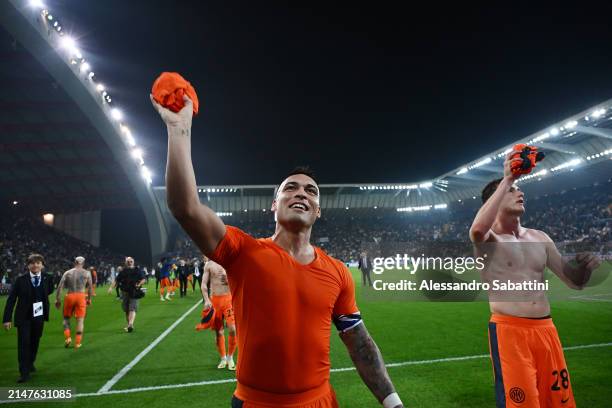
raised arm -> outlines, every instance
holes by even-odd
[[[565,283],[568,287],[579,290],[583,289],[590,279],[592,272],[599,267],[601,262],[599,258],[589,253],[580,253],[576,255],[575,259],[577,263],[576,267],[573,266],[564,259],[558,250],[555,244],[549,236],[542,232],[546,243],[547,261],[547,267]]]
[[[344,332],[340,332],[340,336],[345,345],[354,364],[359,374],[363,381],[381,404],[386,408],[402,408],[403,406],[396,393],[388,374],[381,354],[377,346],[363,323],[361,323]]]
[[[193,106],[191,101],[185,96],[185,105],[181,111],[175,113],[159,105],[151,96],[151,102],[167,126],[168,136],[168,151],[166,173],[166,189],[168,206],[173,215],[188,234],[202,251],[206,255],[211,254],[225,234],[225,225],[215,212],[201,203],[198,196],[195,176],[191,158],[191,135],[192,113]]]
[[[514,176],[511,171],[511,164],[516,161],[522,161],[520,158],[511,159],[512,155],[518,152],[514,150],[506,156],[504,164],[504,176],[500,183],[491,197],[485,202],[477,213],[469,232],[470,238],[473,243],[479,243],[487,241],[490,235],[490,230],[494,223],[501,203],[502,203],[504,195],[511,187],[517,177]]]

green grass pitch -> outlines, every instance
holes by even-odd
[[[359,271],[353,270],[357,286],[358,302],[368,328],[380,348],[387,363],[415,362],[411,364],[389,368],[389,374],[407,407],[491,407],[495,406],[491,363],[488,358],[478,357],[464,360],[432,362],[428,360],[488,354],[487,336],[488,306],[485,302],[461,303],[390,302],[361,301]],[[72,387],[79,394],[95,393],[200,299],[200,295],[189,290],[188,297],[180,299],[177,294],[171,302],[160,303],[151,280],[148,293],[141,303],[133,334],[123,333],[124,316],[114,295],[106,295],[106,288],[98,288],[97,296],[88,311],[82,349],[64,349],[60,310],[52,309],[50,321],[46,324],[36,365],[39,372],[34,373],[29,387]],[[234,378],[232,371],[215,369],[218,361],[212,332],[194,332],[200,311],[199,305],[122,378],[111,389],[111,393],[92,396],[79,396],[76,401],[36,403],[35,407],[46,406],[132,408],[136,406],[228,407],[235,384],[231,382],[179,386],[175,388],[137,389],[150,387],[196,383]],[[564,347],[612,343],[612,277],[599,286],[590,290],[597,291],[596,300],[556,302],[552,304],[552,314]],[[612,381],[612,345],[602,347],[567,350],[565,354],[578,407],[610,407],[609,392]],[[331,379],[341,407],[375,407],[379,405],[353,370],[331,373]],[[0,387],[15,387],[18,374],[16,351],[16,332],[14,328],[0,335]],[[332,334],[331,368],[352,367],[351,361],[338,336]],[[0,298],[0,307],[4,307],[6,296]]]

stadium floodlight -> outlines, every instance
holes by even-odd
[[[376,209],[379,207],[375,206],[372,208]]]
[[[45,6],[41,0],[30,0],[29,5],[34,8],[40,9],[44,9],[45,7]]]
[[[467,167],[463,167],[463,168],[459,170],[456,174],[456,175],[460,175],[464,174],[468,172],[468,168]]]
[[[549,133],[553,136],[555,136],[559,135],[560,132],[558,128],[552,128]]]
[[[144,180],[149,184],[153,183],[152,182],[152,175],[150,171],[146,166],[142,166],[141,169],[141,174]]]
[[[65,36],[60,39],[60,46],[73,54],[75,54],[79,53],[76,42],[73,37],[67,36]]]
[[[50,14],[48,14],[47,17],[48,20],[51,21],[53,20],[53,16]]]
[[[16,200],[11,203],[14,205],[18,205],[18,200],[17,202]]]
[[[138,148],[134,148],[131,152],[131,156],[135,159],[143,161],[143,153],[142,149]]]
[[[538,177],[538,181],[540,181],[542,176],[546,175],[549,171],[546,169],[542,169],[542,170],[523,176],[515,181],[517,183],[525,181],[534,178]]]
[[[88,77],[90,80],[94,80],[93,79],[95,75],[96,74],[92,71],[93,72],[89,72]]]
[[[569,161],[554,167],[549,170],[553,172],[566,168],[570,167],[574,167],[581,163],[582,160],[580,158],[576,158]]]
[[[445,209],[447,208],[447,204],[443,203],[444,204],[438,204],[434,205],[434,209]]]
[[[575,128],[578,124],[578,122],[574,120],[568,122],[563,126],[567,129],[571,129]]]
[[[105,89],[104,85],[102,84],[98,84],[97,83],[96,88],[99,92],[103,92]]]
[[[425,189],[429,188],[433,186],[433,183],[431,182],[427,182],[419,184],[419,188],[423,188]]]
[[[468,170],[474,169],[480,167],[489,163],[493,160],[492,159],[491,157],[488,157],[468,167]]]
[[[404,212],[423,211],[427,211],[431,209],[433,207],[430,205],[426,205],[424,206],[407,207],[397,208],[396,211],[399,212]]]
[[[118,121],[122,119],[123,117],[123,113],[118,109],[117,108],[113,108],[110,113],[112,118]]]
[[[595,118],[599,118],[605,114],[606,110],[603,108],[601,108],[596,110],[590,115]]]
[[[80,66],[80,72],[83,73],[89,71],[90,69],[91,68],[89,63],[83,61]]]
[[[345,207],[345,210],[349,210],[349,207]]]
[[[216,214],[220,217],[224,217],[231,216],[234,214],[231,212],[216,212]]]
[[[529,142],[530,143],[536,143],[546,139],[550,137],[550,133],[549,132],[545,132],[545,133],[536,137]],[[505,154],[511,153],[509,152],[513,149],[508,149],[508,152]],[[575,122],[576,124],[577,126],[577,122]],[[575,128],[575,125],[574,126]]]

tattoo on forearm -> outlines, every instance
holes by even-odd
[[[392,383],[389,377],[381,354],[377,346],[369,334],[363,323],[344,333],[340,333],[340,336],[347,348],[353,362],[360,376],[364,382],[380,402],[387,396],[395,391]]]

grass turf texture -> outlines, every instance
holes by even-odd
[[[42,339],[36,364],[37,370],[27,387],[73,387],[78,394],[96,392],[109,380],[200,299],[199,295],[189,290],[188,297],[181,299],[176,295],[171,302],[160,302],[151,280],[147,296],[142,299],[133,334],[124,333],[125,319],[115,295],[106,295],[106,288],[98,288],[98,294],[88,311],[82,349],[64,349],[60,310],[53,309]],[[358,270],[352,270],[357,284],[358,302],[368,329],[378,344],[387,363],[488,354],[487,335],[488,305],[482,302],[466,303],[383,302],[360,301],[360,278]],[[227,370],[217,370],[218,357],[214,343],[214,334],[209,331],[196,333],[194,327],[199,319],[200,307],[197,308],[112,387],[111,391],[163,385],[180,384],[233,378],[233,373]],[[389,373],[405,404],[412,407],[491,407],[495,405],[491,364],[489,358],[389,367]],[[155,406],[228,407],[235,383],[223,383],[98,396],[78,397],[75,402],[23,404],[18,406],[114,407]],[[567,301],[552,303],[552,313],[564,347],[612,342],[612,297],[601,297],[609,301]],[[607,395],[612,379],[612,347],[565,351],[578,406],[610,407]],[[379,405],[353,370],[330,374],[341,407],[374,407]],[[0,387],[15,387],[18,374],[16,355],[16,332],[14,328],[0,335]],[[332,368],[352,367],[352,363],[339,337],[333,333],[331,348]],[[596,288],[599,293],[612,295],[612,277]],[[0,307],[4,307],[7,297],[0,297]]]

